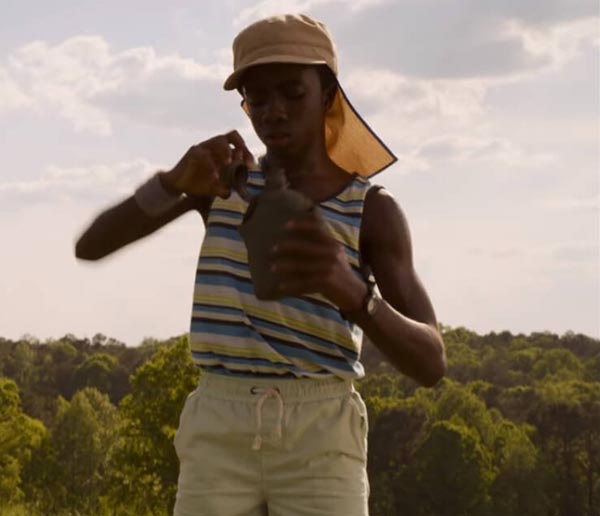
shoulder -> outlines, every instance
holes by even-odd
[[[411,259],[412,254],[410,232],[407,218],[399,203],[391,193],[383,187],[378,185],[372,185],[368,191],[365,198],[360,235],[361,251],[366,262],[370,264],[373,253],[392,253],[398,259]]]

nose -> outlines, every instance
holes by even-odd
[[[274,122],[278,122],[287,119],[287,111],[285,105],[284,99],[278,94],[273,94],[267,99],[263,113],[263,121],[270,124]]]

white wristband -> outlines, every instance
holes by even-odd
[[[134,197],[138,205],[143,212],[152,217],[157,217],[163,214],[177,204],[183,194],[172,194],[165,189],[160,181],[158,171],[135,190]]]

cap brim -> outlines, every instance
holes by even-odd
[[[256,59],[246,65],[242,66],[230,75],[224,82],[223,88],[228,91],[233,90],[238,88],[240,79],[243,73],[253,66],[264,64],[276,63],[297,64],[314,65],[327,64],[326,60],[309,59],[287,54],[288,55],[271,55]]]
[[[362,118],[353,107],[340,85],[333,103],[326,115],[325,122],[325,129],[326,145],[329,156],[338,166],[351,173],[356,173],[362,177],[369,178],[382,171],[397,161],[397,158]]]

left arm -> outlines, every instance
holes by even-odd
[[[372,317],[360,310],[367,293],[367,285],[351,268],[342,245],[334,238],[318,219],[312,216],[296,219],[288,224],[286,237],[277,245],[273,255],[272,268],[280,278],[279,289],[287,295],[296,296],[312,292],[319,292],[346,314],[352,314],[352,320],[361,327],[367,336],[389,359],[395,368],[426,386],[434,386],[446,372],[446,354],[431,302],[413,267],[411,239],[406,218],[392,196],[383,190],[369,192],[366,197],[360,236],[360,245],[363,261],[371,268],[383,297]]]
[[[288,224],[288,235],[276,247],[273,258],[273,269],[280,278],[280,289],[288,295],[300,295],[311,292],[319,292],[338,307],[342,313],[352,314],[352,320],[359,325],[374,344],[388,357],[395,368],[426,386],[434,386],[446,371],[446,358],[444,346],[431,302],[413,267],[411,239],[406,218],[392,196],[387,191],[370,191],[365,201],[360,237],[360,247],[363,260],[372,270],[383,298],[374,314],[370,316],[360,310],[367,293],[367,285],[351,268],[342,245],[336,241],[315,217],[306,217],[295,220]]]
[[[447,366],[443,340],[439,331],[433,307],[428,295],[414,268],[410,233],[406,217],[392,196],[384,190],[369,191],[365,204],[360,240],[363,260],[372,270],[383,298],[373,316],[369,316],[359,310],[353,320],[361,326],[367,336],[390,360],[397,369],[426,386],[434,386],[444,374]]]

